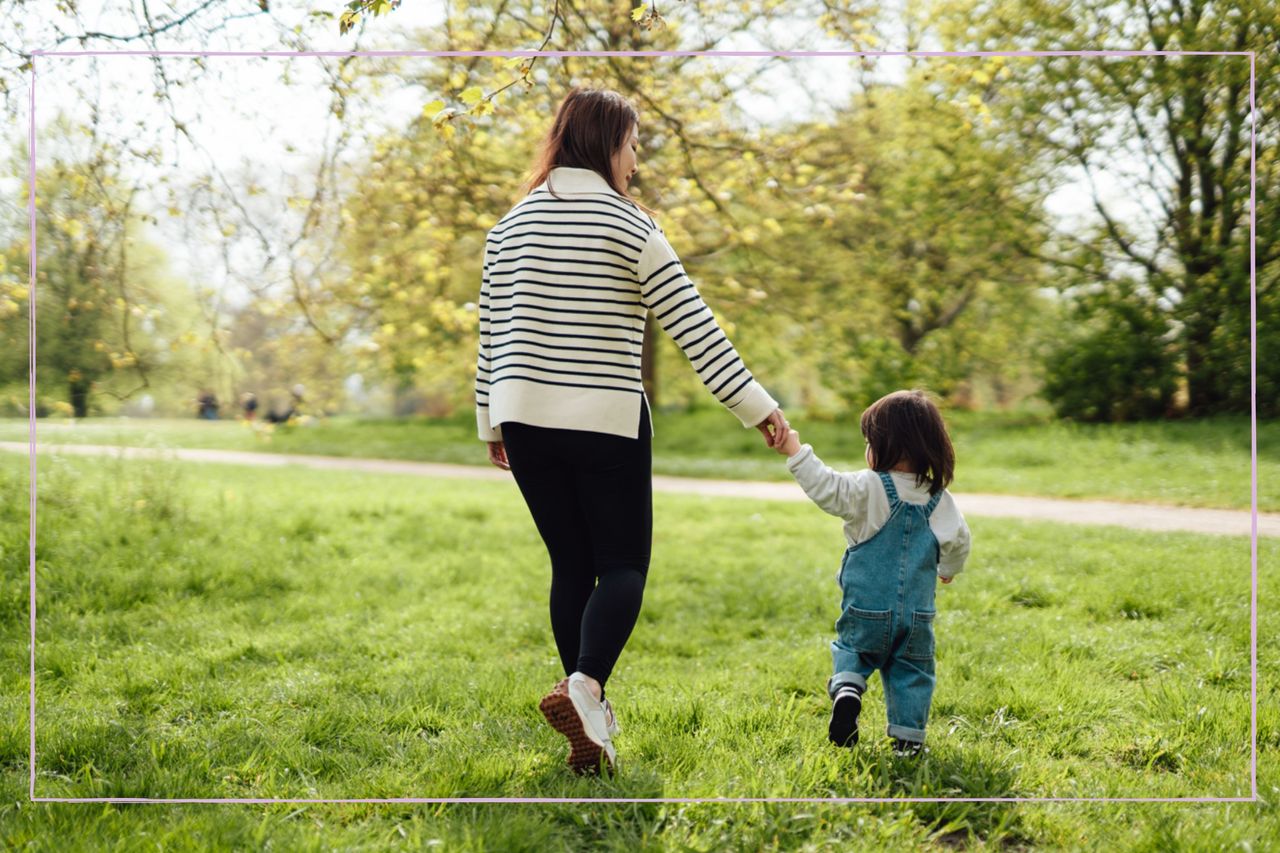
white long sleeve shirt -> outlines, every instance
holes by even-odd
[[[479,346],[475,387],[478,435],[481,440],[501,441],[501,424],[509,420],[538,426],[583,430],[637,438],[644,391],[641,380],[641,349],[646,313],[651,310],[660,326],[682,349],[707,389],[747,427],[760,423],[779,405],[752,376],[694,286],[657,222],[612,189],[593,169],[553,168],[547,181],[518,202],[487,234],[479,306]]]
[[[798,452],[787,459],[787,466],[809,498],[821,509],[844,520],[843,531],[850,546],[866,541],[888,521],[890,514],[889,502],[877,471],[866,469],[854,472],[838,472],[827,466],[818,458],[809,444],[804,444]],[[944,490],[929,520],[930,528],[938,541],[940,553],[938,575],[944,578],[951,578],[961,571],[970,549],[970,532],[951,494]],[[909,503],[923,505],[930,500],[928,482],[917,486],[915,474],[889,472],[900,499]]]

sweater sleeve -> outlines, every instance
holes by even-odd
[[[762,423],[779,405],[752,376],[684,270],[678,257],[660,229],[656,228],[649,235],[638,265],[641,301],[689,359],[702,382],[720,402],[730,410],[746,428]]]
[[[848,522],[856,521],[866,515],[869,495],[868,480],[861,472],[838,472],[826,465],[818,458],[809,444],[804,444],[798,452],[786,460],[787,467],[810,499],[821,509]]]
[[[939,543],[940,559],[939,559],[938,576],[945,578],[952,578],[962,570],[970,550],[971,540],[970,532],[964,519],[956,507],[955,512],[958,519],[958,525],[954,537],[950,537],[945,541]]]
[[[502,440],[501,431],[490,426],[489,413],[489,395],[491,368],[490,340],[489,291],[489,251],[486,245],[480,294],[478,303],[479,335],[475,389],[477,428],[480,440],[489,442]]]

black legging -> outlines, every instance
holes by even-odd
[[[577,430],[546,428],[507,421],[501,427],[510,468],[549,552],[552,569],[550,609],[553,634],[566,675],[577,670],[605,684],[638,618],[649,563],[652,528],[650,421],[646,405],[642,404],[638,439]]]

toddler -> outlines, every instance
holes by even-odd
[[[848,546],[837,576],[842,592],[841,615],[835,626],[837,638],[831,645],[834,673],[827,685],[832,704],[828,738],[837,745],[852,746],[858,741],[858,719],[869,674],[879,669],[885,697],[889,733],[898,756],[916,756],[923,748],[926,722],[935,683],[933,627],[936,577],[949,584],[962,568],[970,547],[970,532],[946,487],[954,476],[954,452],[940,411],[921,391],[895,391],[872,404],[860,417],[869,469],[852,473],[838,472],[825,465],[792,429],[778,451],[787,457],[787,466],[805,492],[822,510],[842,518]]]

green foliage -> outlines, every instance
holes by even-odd
[[[228,357],[212,352],[203,365],[205,375],[218,375],[218,368],[232,362],[225,381],[221,383],[227,405],[223,412],[224,417],[240,411],[234,391],[253,391],[259,402],[259,418],[271,411],[283,412],[296,403],[289,390],[298,383],[304,385],[305,393],[297,412],[302,415],[318,415],[337,411],[348,395],[343,381],[358,369],[358,356],[347,347],[327,342],[311,328],[297,323],[289,311],[264,298],[251,301],[229,314],[224,348]]]
[[[158,393],[170,393],[170,382],[185,371],[186,341],[181,335],[190,328],[192,309],[185,287],[171,278],[163,252],[143,237],[143,216],[135,199],[139,189],[130,185],[121,171],[122,149],[115,143],[93,138],[93,131],[59,118],[42,139],[42,166],[36,176],[36,222],[37,270],[35,282],[38,408],[82,416],[114,411],[120,402],[156,385]],[[30,260],[28,230],[6,220],[0,251],[0,338],[25,344],[29,340]],[[0,389],[26,382],[28,371],[25,345],[0,349]],[[25,159],[25,149],[14,154]],[[24,181],[22,197],[29,193]]]
[[[783,402],[830,414],[851,410],[891,387],[924,384],[960,407],[1015,404],[1034,392],[1044,352],[1051,348],[1054,378],[1112,367],[1147,384],[1142,395],[1068,403],[1084,417],[1137,417],[1163,410],[1169,369],[1180,378],[1173,404],[1192,413],[1243,412],[1249,397],[1247,61],[1242,57],[910,57],[902,84],[879,82],[867,57],[850,64],[864,73],[857,95],[829,115],[763,128],[734,101],[784,61],[542,56],[341,61],[331,79],[340,148],[359,138],[367,148],[326,159],[312,196],[287,199],[308,221],[288,247],[291,293],[259,294],[224,333],[213,316],[203,356],[189,360],[171,350],[172,383],[217,380],[219,393],[305,381],[310,397],[329,410],[341,404],[341,377],[355,371],[390,384],[397,411],[446,412],[469,405],[481,239],[512,201],[552,111],[570,85],[604,85],[622,90],[641,110],[642,166],[635,188],[652,208],[752,369]],[[1274,102],[1276,18],[1262,0],[1148,7],[1134,0],[950,0],[908,5],[899,22],[863,2],[662,4],[596,0],[517,11],[501,0],[448,6],[445,25],[417,37],[421,47],[450,50],[723,48],[775,16],[810,22],[843,47],[875,48],[880,25],[905,23],[909,41],[957,48],[1153,47],[1180,50],[1258,49],[1257,103]],[[70,316],[59,339],[39,342],[50,372],[40,383],[85,413],[93,399],[103,412],[153,378],[165,348],[147,348],[128,318],[165,300],[130,292],[125,314],[92,297],[100,285],[113,297],[123,268],[138,272],[140,251],[125,261],[119,251],[137,235],[132,187],[112,164],[121,152],[103,142],[102,151],[61,155],[69,173],[90,181],[74,209],[42,220],[41,245],[60,252],[41,267],[64,281],[98,277],[90,291],[45,309],[44,318]],[[1261,109],[1257,128],[1258,402],[1263,415],[1280,413],[1280,360],[1264,358],[1279,342],[1275,122]],[[1108,283],[1128,276],[1168,301],[1165,332],[1123,315],[1104,322],[1101,308],[1071,336],[1080,352],[1045,346],[1063,319],[1041,288],[1106,285],[1118,311],[1129,298]],[[1141,163],[1131,199],[1147,207],[1136,217],[1102,203],[1098,226],[1054,235],[1044,201],[1068,168],[1104,187],[1119,178],[1121,154]],[[379,98],[389,89],[419,93],[423,107],[409,124],[372,139],[341,123],[351,98]],[[661,340],[645,378],[661,403],[705,406],[707,398],[676,348]],[[23,335],[25,261],[21,228],[1,240],[0,327],[16,341]],[[397,0],[353,0],[308,13],[306,25],[372,33],[395,25]],[[24,353],[8,347],[0,356],[0,389],[22,381]],[[1137,323],[1151,352],[1117,340]],[[249,241],[279,236],[246,227]],[[1061,397],[1076,392],[1051,378]]]
[[[842,108],[833,120],[759,129],[734,105],[731,80],[713,65],[682,59],[577,58],[548,68],[546,84],[496,97],[493,115],[446,114],[450,102],[466,108],[512,73],[505,62],[480,60],[415,68],[411,80],[436,96],[412,125],[374,142],[371,158],[350,181],[361,189],[342,200],[344,277],[332,283],[334,312],[350,306],[365,355],[400,393],[451,406],[469,406],[474,359],[475,313],[483,235],[513,203],[546,124],[571,80],[616,88],[633,99],[641,114],[642,167],[632,189],[652,208],[692,276],[755,373],[787,403],[836,409],[911,379],[952,395],[982,381],[1011,388],[1029,375],[1035,331],[1037,268],[1018,248],[1036,241],[1036,196],[1025,157],[983,135],[962,112],[934,95],[917,75],[903,87],[879,87]],[[662,338],[646,370],[659,402],[698,404],[706,397],[679,351]],[[627,26],[611,32],[609,47],[662,46],[662,32],[642,33]],[[457,48],[468,38],[460,32],[432,39],[431,46]],[[728,34],[751,23],[751,14],[719,25]],[[496,40],[510,23],[499,17]]]
[[[1280,220],[1271,201],[1280,187],[1280,141],[1274,115],[1263,108],[1256,112],[1256,161],[1251,165],[1250,70],[1257,70],[1252,96],[1259,105],[1275,102],[1280,81],[1280,18],[1268,0],[1208,0],[1189,4],[1118,0],[1084,0],[1067,4],[1043,0],[942,0],[934,5],[934,23],[946,50],[1050,50],[1088,46],[1093,50],[1254,51],[1256,56],[1197,55],[1137,57],[1066,56],[1018,59],[994,76],[982,61],[958,61],[943,67],[947,84],[968,95],[1001,133],[1055,168],[1069,168],[1088,177],[1095,195],[1094,225],[1060,237],[1045,259],[1067,276],[1113,289],[1112,306],[1127,304],[1121,280],[1138,275],[1148,291],[1168,297],[1172,351],[1186,386],[1184,409],[1193,414],[1250,410],[1249,303],[1251,172],[1256,173],[1256,242],[1259,354],[1279,346],[1275,289],[1267,285],[1280,271]],[[1258,357],[1259,412],[1275,414],[1280,360]],[[1164,354],[1130,352],[1124,359],[1136,376],[1163,371]],[[1076,263],[1079,248],[1098,254],[1100,263],[1084,269]],[[1083,347],[1109,349],[1105,333],[1082,339]],[[1118,417],[1133,416],[1133,401],[1114,408]],[[1120,316],[1115,323],[1116,334],[1134,321]],[[1097,362],[1094,355],[1080,354],[1080,366]]]
[[[921,386],[926,366],[918,362],[914,356],[904,350],[899,342],[883,338],[872,337],[860,341],[853,353],[854,360],[860,367],[861,378],[857,385],[849,389],[844,396],[849,414],[859,412],[884,395],[896,390]]]
[[[1118,294],[1108,289],[1079,298],[1072,319],[1077,326],[1048,358],[1043,393],[1061,417],[1090,421],[1125,421],[1158,418],[1170,413],[1177,384],[1177,352],[1168,342],[1170,324],[1168,313],[1130,285]]]

